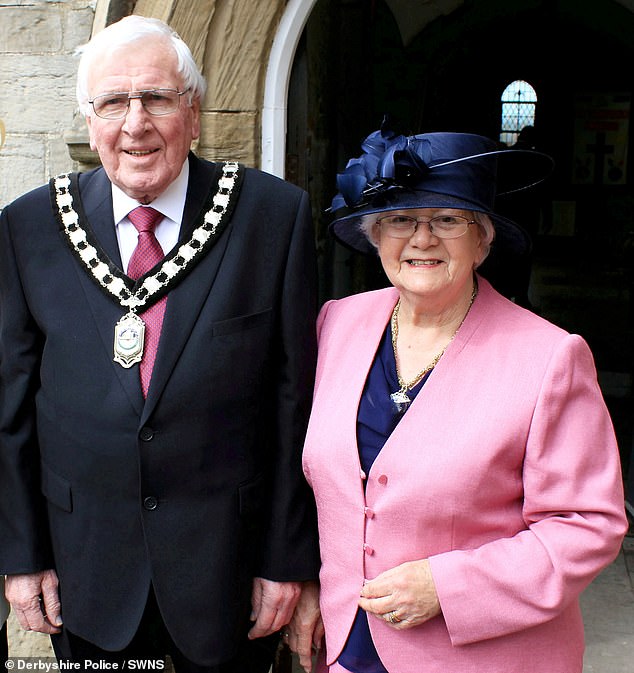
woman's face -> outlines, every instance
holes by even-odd
[[[414,301],[422,299],[429,300],[442,307],[449,306],[471,289],[474,268],[482,261],[484,254],[480,227],[474,223],[459,238],[447,239],[439,238],[430,232],[428,225],[423,222],[435,217],[447,215],[458,216],[473,220],[473,213],[469,211],[444,208],[419,208],[390,211],[390,215],[406,215],[420,220],[416,231],[408,238],[392,238],[377,224],[372,230],[384,271],[392,284],[402,295]],[[377,217],[387,214],[381,213]]]

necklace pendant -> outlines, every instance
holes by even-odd
[[[411,402],[410,398],[406,394],[405,390],[401,389],[401,390],[395,392],[390,395],[391,400],[396,404],[410,403]]]
[[[394,404],[396,409],[400,414],[407,410],[411,402],[410,398],[409,398],[404,389],[399,390],[390,394],[390,398]]]
[[[130,311],[117,322],[114,329],[114,361],[118,363],[125,368],[129,368],[142,360],[144,347],[145,323],[139,316]]]

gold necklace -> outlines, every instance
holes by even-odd
[[[406,393],[416,386],[423,378],[428,373],[435,367],[451,342],[465,319],[474,301],[478,291],[478,287],[477,282],[474,282],[473,290],[471,296],[468,308],[460,323],[445,346],[433,359],[428,365],[417,374],[415,378],[408,382],[404,381],[399,371],[397,352],[398,324],[398,317],[400,306],[400,297],[393,311],[391,318],[391,322],[392,344],[395,362],[396,372],[399,386],[399,390],[389,395],[399,412],[404,412],[412,401]]]

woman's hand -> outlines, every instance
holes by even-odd
[[[313,652],[321,647],[324,631],[319,605],[319,586],[317,582],[307,582],[303,584],[299,601],[296,607],[292,618],[288,625],[283,629],[284,640],[291,650],[298,654],[299,662],[306,673],[311,673]]]
[[[405,629],[419,625],[440,614],[441,610],[430,567],[429,560],[425,560],[408,562],[386,571],[364,585],[359,603],[362,609],[379,617],[397,629]]]

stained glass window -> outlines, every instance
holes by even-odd
[[[534,126],[537,97],[535,90],[529,83],[523,80],[516,80],[506,87],[501,97],[502,107],[500,141],[510,146],[516,142],[519,132],[526,126]]]

